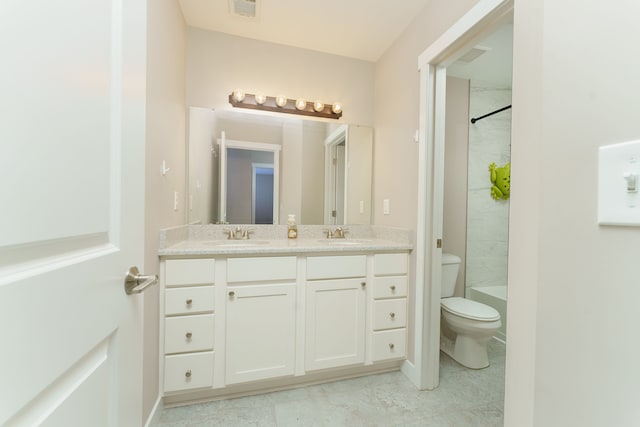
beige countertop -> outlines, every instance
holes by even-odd
[[[162,231],[160,240],[159,257],[170,257],[236,255],[291,254],[330,253],[402,252],[410,252],[414,247],[409,241],[409,234],[407,230],[385,227],[353,226],[345,239],[326,239],[321,230],[327,226],[299,226],[299,239],[286,239],[286,228],[273,228],[282,226],[253,227],[255,231],[248,240],[229,240],[223,235],[222,230],[229,227],[210,225],[190,225]]]

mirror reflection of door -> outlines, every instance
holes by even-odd
[[[280,146],[252,142],[228,140],[222,131],[222,138],[218,141],[220,146],[220,164],[219,169],[221,173],[219,193],[220,197],[220,217],[222,223],[239,224],[278,224],[279,190],[279,160]]]
[[[255,163],[252,166],[252,224],[273,224],[273,200],[274,178],[274,171],[273,164]]]
[[[345,208],[346,186],[347,175],[346,174],[347,155],[346,144],[347,126],[341,126],[328,136],[325,142],[325,205],[324,220],[325,224],[338,225],[345,224]]]
[[[331,190],[333,195],[332,200],[333,209],[332,210],[333,224],[344,224],[344,209],[345,187],[345,172],[346,156],[345,143],[344,140],[333,147],[333,163],[334,185]]]

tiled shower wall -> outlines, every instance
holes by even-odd
[[[508,222],[509,200],[493,200],[490,190],[492,185],[490,180],[489,165],[494,162],[499,168],[510,161],[511,110],[507,110],[469,125],[468,190],[467,223],[466,284],[466,288],[482,286],[507,285]],[[471,117],[477,117],[511,104],[511,88],[501,88],[478,82],[471,81],[470,88],[469,113]]]

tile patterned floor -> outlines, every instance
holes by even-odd
[[[261,395],[167,409],[163,410],[158,427],[253,426],[440,426],[460,427],[473,426],[503,426],[504,374],[505,345],[493,340],[489,347],[491,366],[482,370],[472,370],[464,368],[442,353],[440,365],[440,385],[435,391],[418,391],[402,373],[394,372]]]

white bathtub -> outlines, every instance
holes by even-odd
[[[469,293],[468,298],[488,305],[496,309],[500,313],[502,324],[496,335],[497,338],[504,342],[506,338],[507,290],[507,286],[484,286],[482,287],[476,287],[468,288]]]

